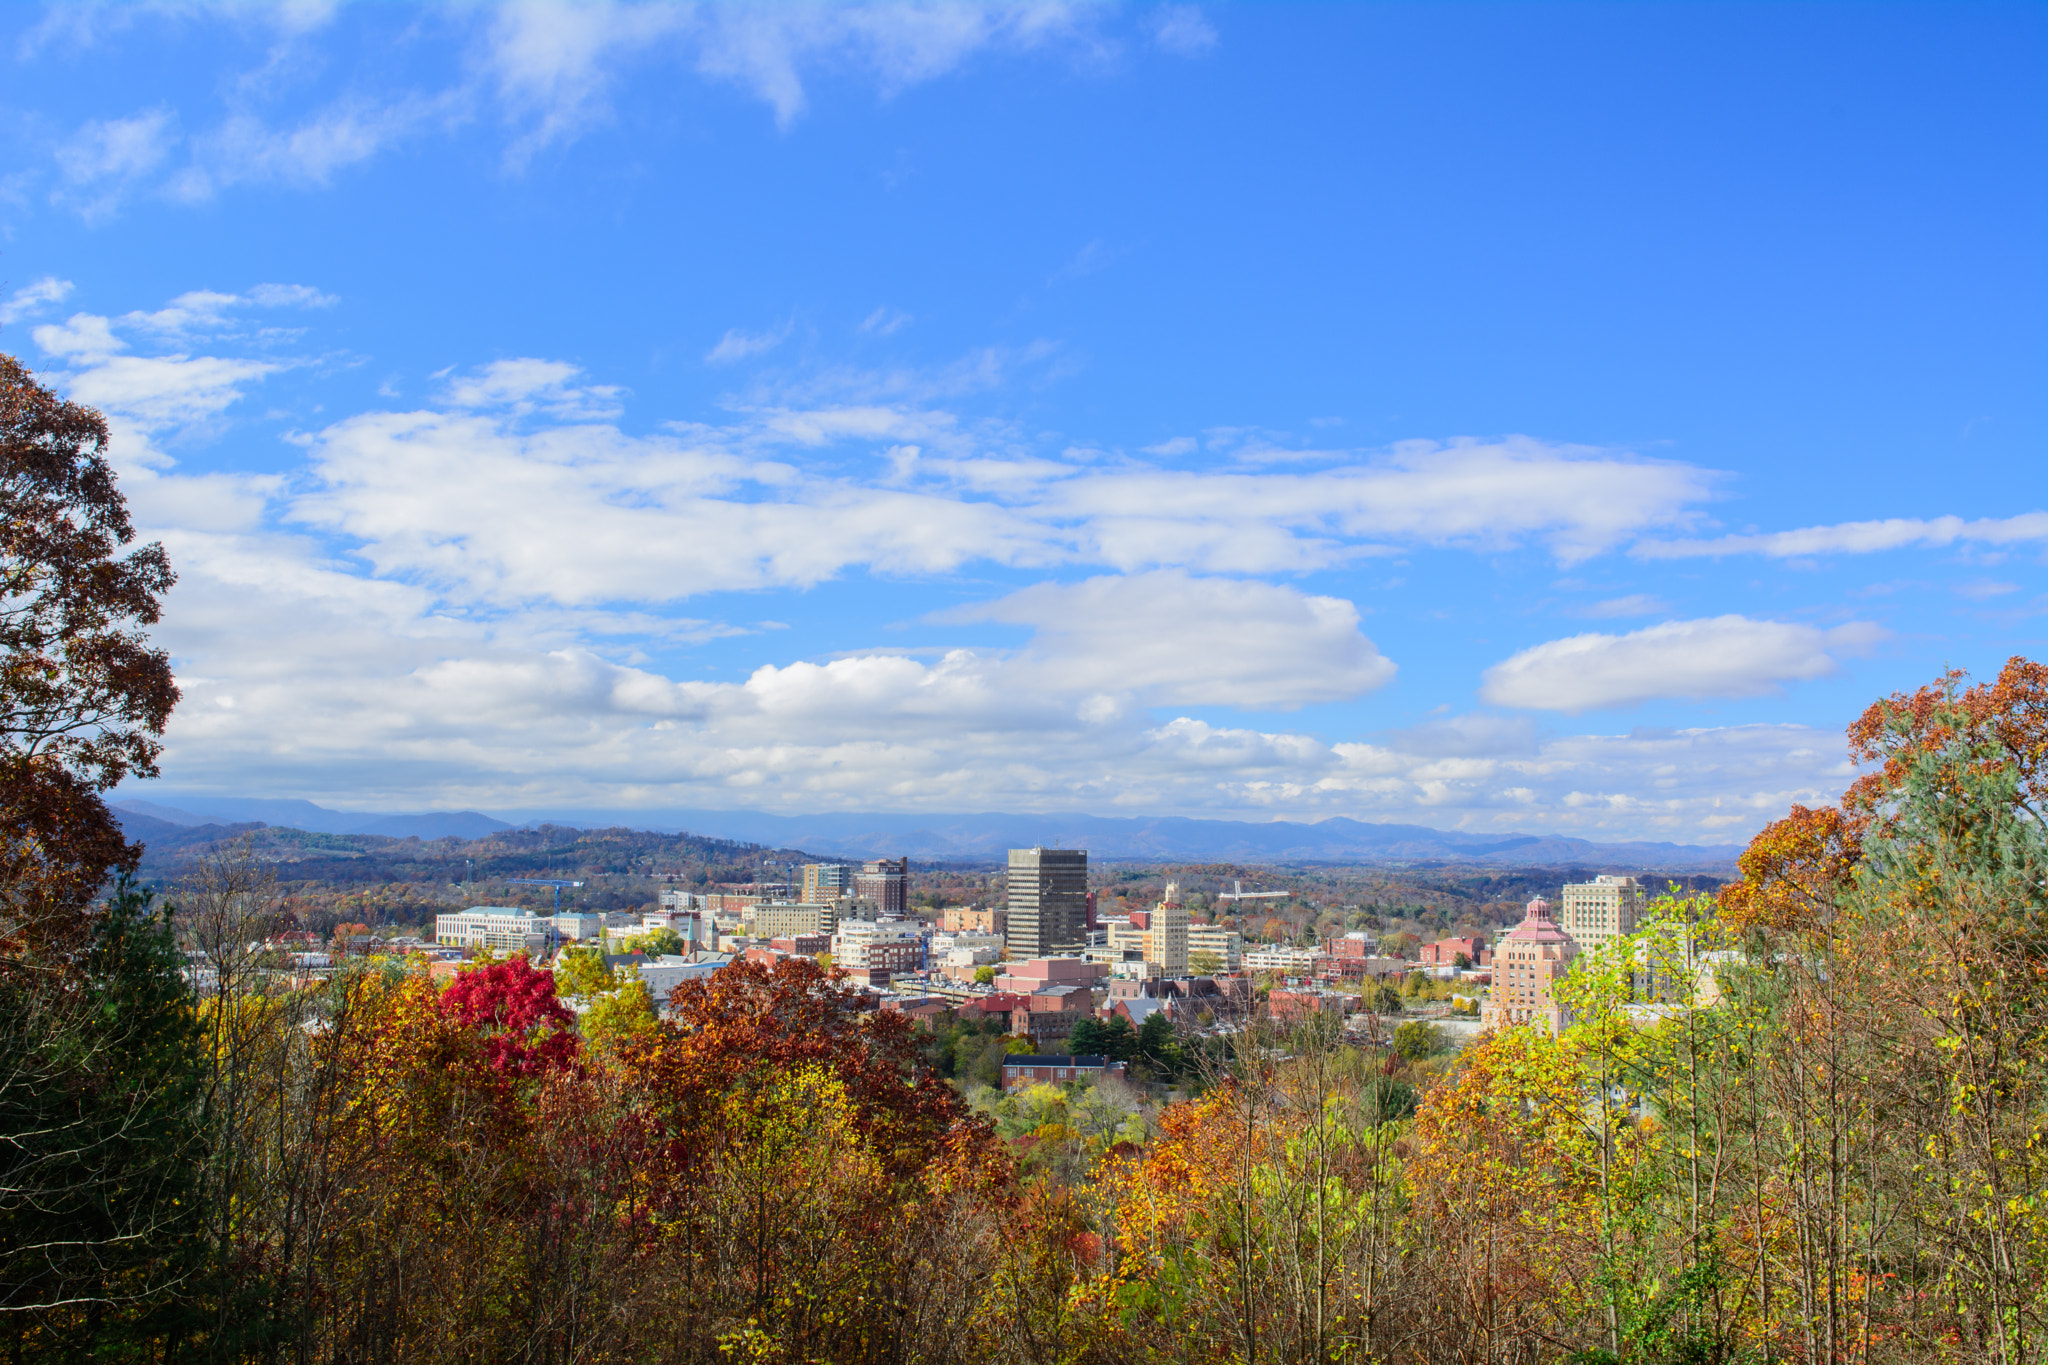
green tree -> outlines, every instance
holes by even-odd
[[[604,954],[595,948],[574,948],[566,951],[557,965],[555,972],[559,994],[565,998],[585,1002],[609,994],[619,987],[621,980],[619,974],[605,964]]]
[[[651,957],[663,955],[679,955],[687,952],[688,946],[676,930],[665,926],[656,928],[627,941],[628,950],[642,952]]]
[[[1138,1035],[1123,1015],[1113,1015],[1102,1027],[1101,1053],[1117,1061],[1129,1062],[1137,1056],[1139,1041]]]
[[[197,1022],[167,915],[157,913],[149,894],[124,884],[98,919],[79,988],[65,995],[43,991],[18,971],[0,973],[0,1167],[0,1309],[16,1350],[50,1360],[124,1356],[181,1331],[180,1299],[194,1290],[204,1273],[201,1209],[192,1178],[204,1161],[197,1102],[202,1078]]]
[[[1172,1024],[1163,1009],[1151,1012],[1137,1031],[1137,1056],[1158,1074],[1170,1077],[1178,1074],[1182,1054]]]
[[[1445,1051],[1445,1046],[1441,1031],[1425,1020],[1411,1020],[1396,1026],[1393,1038],[1393,1047],[1396,1054],[1411,1062],[1421,1061]]]
[[[992,965],[983,965],[976,968],[973,977],[975,984],[990,985],[994,983],[998,970]]]

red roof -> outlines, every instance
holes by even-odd
[[[1548,902],[1539,897],[1528,903],[1524,920],[1505,936],[1505,940],[1521,943],[1558,944],[1570,942],[1569,936],[1554,922]]]

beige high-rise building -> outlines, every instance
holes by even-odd
[[[1620,936],[1633,932],[1646,900],[1646,889],[1632,876],[1600,875],[1590,882],[1563,885],[1558,925],[1571,936],[1581,954],[1596,952]]]
[[[1177,884],[1169,882],[1162,901],[1151,914],[1145,944],[1144,960],[1158,964],[1168,978],[1184,977],[1188,974],[1189,924],[1187,908],[1181,899]]]

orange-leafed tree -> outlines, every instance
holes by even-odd
[[[1833,807],[1811,809],[1795,804],[1786,818],[1771,823],[1753,838],[1737,862],[1743,879],[1723,886],[1718,894],[1719,907],[1728,924],[1741,931],[1754,928],[1783,933],[1831,925],[1839,900],[1852,883],[1862,855],[1862,834],[1858,822]]]
[[[1881,820],[1903,792],[1917,759],[1946,750],[1973,750],[1972,770],[2009,769],[2014,781],[2014,799],[2039,821],[2048,811],[2048,665],[2013,655],[1993,681],[1962,688],[1966,673],[1954,669],[1932,684],[1876,701],[1849,727],[1850,755],[1859,762],[1878,766],[1855,781],[1844,795],[1843,808],[1857,821]]]

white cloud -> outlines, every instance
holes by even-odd
[[[485,58],[507,115],[526,124],[507,152],[509,161],[520,165],[540,149],[571,139],[610,116],[607,95],[612,80],[611,61],[638,55],[688,27],[688,8],[664,4],[631,5],[596,3],[507,5],[495,11]]]
[[[74,185],[91,185],[107,180],[128,180],[152,170],[162,163],[176,139],[174,111],[160,106],[123,119],[89,120],[55,150],[55,157],[64,179]]]
[[[1027,0],[1023,3],[836,5],[517,5],[496,11],[483,58],[502,108],[519,129],[507,154],[514,165],[611,119],[610,92],[623,67],[634,61],[667,60],[685,62],[704,78],[740,86],[772,108],[778,124],[787,128],[805,111],[809,75],[844,67],[865,72],[885,97],[948,74],[982,51],[1030,51],[1059,45],[1086,57],[1101,52],[1102,42],[1093,35],[1094,11],[1074,5]]]
[[[61,185],[56,198],[90,220],[104,218],[132,193],[147,191],[198,204],[242,182],[324,187],[339,173],[404,142],[492,117],[504,127],[504,163],[517,172],[543,151],[567,144],[614,119],[613,91],[637,67],[660,66],[740,89],[769,106],[778,125],[787,129],[805,112],[812,82],[851,73],[885,100],[992,55],[1048,54],[1082,68],[1107,68],[1119,49],[1116,11],[1066,0],[994,0],[980,5],[927,0],[870,4],[523,3],[397,19],[373,39],[397,48],[452,42],[463,47],[461,77],[436,89],[361,78],[312,112],[276,112],[332,65],[316,42],[338,7],[321,1],[273,5],[56,5],[18,46],[23,60],[113,41],[137,42],[146,24],[216,25],[232,30],[220,50],[238,50],[252,30],[264,49],[262,60],[244,70],[207,72],[226,107],[187,138],[178,111],[163,106],[85,123],[53,150]],[[1192,56],[1214,45],[1214,29],[1191,7],[1170,7],[1134,21],[1163,50]],[[190,150],[182,165],[172,164],[181,143]]]
[[[1155,722],[1144,709],[1095,706],[1097,676],[1059,671],[1062,643],[1041,636],[1016,653],[955,649],[926,660],[882,652],[764,666],[737,683],[671,676],[613,661],[528,616],[452,617],[428,591],[348,572],[311,542],[229,525],[167,536],[181,576],[161,635],[174,651],[188,700],[173,719],[166,767],[179,784],[403,806],[745,806],[770,810],[907,809],[1113,810],[1414,820],[1467,829],[1551,831],[1610,838],[1740,836],[1797,801],[1830,800],[1853,775],[1838,737],[1790,725],[1536,739],[1525,723],[1489,717],[1455,717],[1378,743],[1330,743],[1313,735],[1222,726],[1183,716]],[[1178,676],[1218,678],[1232,692],[1257,682],[1198,652]],[[1331,647],[1311,618],[1297,632],[1309,651]],[[1139,674],[1155,666],[1141,647],[1128,657]],[[1160,666],[1148,675],[1175,686],[1175,670]],[[152,487],[138,509],[159,507]]]
[[[1202,55],[1215,47],[1218,41],[1217,33],[1198,7],[1190,5],[1165,5],[1152,17],[1152,32],[1155,43],[1163,50],[1176,56],[1193,57]]]
[[[807,101],[803,73],[806,69],[842,65],[866,69],[885,97],[950,73],[982,50],[1029,51],[1059,43],[1085,56],[1100,52],[1101,41],[1092,34],[1093,14],[1084,7],[1048,0],[973,5],[925,3],[862,6],[730,5],[706,8],[696,39],[695,65],[701,74],[741,85],[774,108],[778,124],[787,127],[803,112]]]
[[[729,363],[769,351],[788,338],[793,329],[793,323],[785,323],[782,327],[759,333],[747,333],[737,329],[728,330],[721,339],[705,356],[706,362],[714,365]]]
[[[1033,626],[1037,637],[1022,661],[1042,672],[1048,686],[1098,694],[1098,708],[1132,696],[1150,705],[1223,705],[1266,711],[1355,698],[1389,683],[1397,670],[1360,631],[1358,609],[1348,601],[1266,583],[1193,578],[1177,570],[1130,576],[1101,576],[1072,585],[1041,584],[982,606],[952,613],[947,619],[995,621]]]
[[[1632,594],[1605,600],[1580,608],[1578,615],[1596,619],[1614,619],[1662,614],[1669,609],[1660,597],[1649,594]]]
[[[192,202],[206,201],[223,188],[242,183],[279,183],[306,188],[329,185],[337,172],[368,160],[383,150],[427,128],[460,118],[468,99],[459,90],[436,96],[409,95],[387,98],[352,96],[318,111],[288,127],[276,127],[252,112],[237,111],[195,142],[193,160],[171,180],[169,188],[174,198]]]
[[[888,336],[910,324],[915,320],[907,313],[885,307],[877,307],[860,325],[859,330],[873,335]]]
[[[1076,451],[1054,458],[1027,453],[1006,429],[975,429],[948,412],[898,405],[743,409],[725,426],[679,424],[666,434],[629,437],[608,422],[619,396],[560,361],[502,361],[450,386],[447,400],[474,415],[429,411],[353,416],[314,435],[311,487],[296,514],[354,539],[384,573],[418,573],[494,600],[671,602],[711,590],[812,585],[856,567],[893,575],[947,572],[976,560],[1011,566],[1100,565],[1131,574],[1161,567],[1230,575],[1300,572],[1418,544],[1501,549],[1533,541],[1568,559],[1624,533],[1622,522],[1683,522],[1709,478],[1703,471],[1528,441],[1404,446],[1389,457],[1309,474],[1173,470]],[[535,537],[539,525],[578,528],[578,533]],[[534,416],[574,425],[529,425]]]
[[[241,397],[248,384],[284,368],[283,363],[205,356],[174,355],[165,357],[107,356],[69,376],[65,385],[71,398],[134,419],[151,431],[187,426],[217,416]]]
[[[127,193],[162,166],[179,139],[176,112],[160,106],[125,118],[89,120],[53,149],[61,184],[51,197],[53,202],[72,209],[90,224],[113,215]]]
[[[1571,712],[1630,705],[1659,698],[1735,698],[1772,694],[1785,683],[1829,676],[1838,670],[1836,655],[1860,653],[1888,636],[1881,628],[1859,622],[1824,630],[1809,626],[1726,615],[1708,619],[1670,622],[1620,636],[1591,633],[1550,642],[1520,652],[1486,671],[1481,696],[1494,705]]]
[[[18,289],[0,304],[0,327],[39,314],[46,305],[59,303],[73,291],[72,282],[46,276]]]
[[[1026,560],[1038,535],[1028,523],[1000,507],[801,474],[789,465],[753,455],[746,430],[639,438],[596,424],[518,432],[501,416],[418,413],[352,417],[319,433],[312,447],[313,489],[295,503],[295,517],[352,538],[382,573],[423,575],[468,599],[589,605],[609,601],[670,602],[710,591],[808,585],[862,563],[888,572],[919,573],[949,569],[975,558]]]
[[[248,293],[249,301],[260,307],[304,307],[323,308],[330,307],[338,302],[338,298],[307,285],[266,283],[254,286]]]
[[[1953,515],[1927,519],[1898,518],[1827,525],[1782,532],[1725,536],[1711,539],[1645,540],[1635,545],[1630,552],[1641,558],[1660,559],[1756,554],[1780,558],[1832,554],[1858,554],[1913,547],[1943,547],[1959,543],[2002,545],[2048,540],[2048,512],[2036,511],[2008,517],[1967,520]]]
[[[1205,558],[1213,568],[1249,572],[1298,571],[1355,559],[1360,541],[1379,540],[1493,550],[1535,539],[1548,544],[1560,562],[1573,563],[1624,543],[1647,526],[1683,524],[1711,490],[1716,476],[1691,466],[1513,436],[1499,441],[1403,442],[1380,460],[1308,473],[1227,472],[1134,469],[1063,482],[1050,492],[1049,509],[1086,522],[1095,554],[1122,569],[1158,562],[1167,545],[1190,538],[1206,543]]]
[[[538,413],[556,421],[598,421],[619,416],[623,391],[618,387],[577,382],[582,368],[564,362],[527,358],[495,361],[471,374],[450,380],[444,395],[447,404],[460,409],[497,410],[518,418]]]
[[[66,389],[107,407],[142,534],[165,539],[181,575],[161,631],[189,698],[172,722],[170,770],[180,783],[411,806],[746,805],[775,809],[1113,809],[1410,819],[1467,827],[1693,839],[1706,829],[1741,833],[1796,800],[1824,800],[1846,782],[1839,740],[1787,727],[1545,739],[1523,718],[1454,717],[1357,744],[1192,717],[1195,706],[1260,712],[1358,697],[1392,676],[1348,600],[1230,576],[1416,545],[1537,546],[1563,557],[1612,541],[1625,514],[1683,526],[1712,477],[1696,469],[1527,440],[1410,445],[1307,472],[1169,469],[1111,452],[1065,448],[935,407],[896,401],[736,408],[721,425],[680,423],[637,436],[615,424],[623,395],[566,361],[519,357],[444,376],[436,403],[411,412],[360,412],[304,436],[305,465],[276,475],[183,475],[150,442],[217,419],[291,356],[206,351],[191,338],[231,336],[259,301],[315,307],[324,296],[286,286],[237,294],[195,291],[154,312],[78,316],[43,329]],[[790,652],[737,681],[648,658],[669,646],[761,628],[667,607],[717,590],[802,587],[857,568],[899,576],[947,572],[968,565],[1116,568],[1105,547],[1138,562],[1128,571],[1015,591],[955,617],[1023,628],[1014,648],[956,647],[939,621],[917,626],[935,650],[862,648],[833,659],[802,658],[799,633],[775,635]],[[1859,642],[1847,629],[1786,650],[1792,675]]]
[[[1497,757],[1535,752],[1537,745],[1537,728],[1527,717],[1501,717],[1478,712],[1435,720],[1387,733],[1384,746],[1399,753],[1431,757]]]
[[[42,352],[65,367],[50,373],[70,398],[101,409],[109,422],[111,458],[126,472],[169,465],[170,460],[159,444],[164,438],[206,428],[242,398],[252,384],[301,362],[291,359],[192,354],[185,350],[139,356],[124,331],[182,347],[211,332],[215,340],[234,339],[243,328],[234,311],[269,306],[321,306],[334,300],[304,285],[261,285],[245,296],[205,290],[184,293],[159,310],[130,312],[118,318],[80,312],[63,322],[34,327],[31,335]]]

